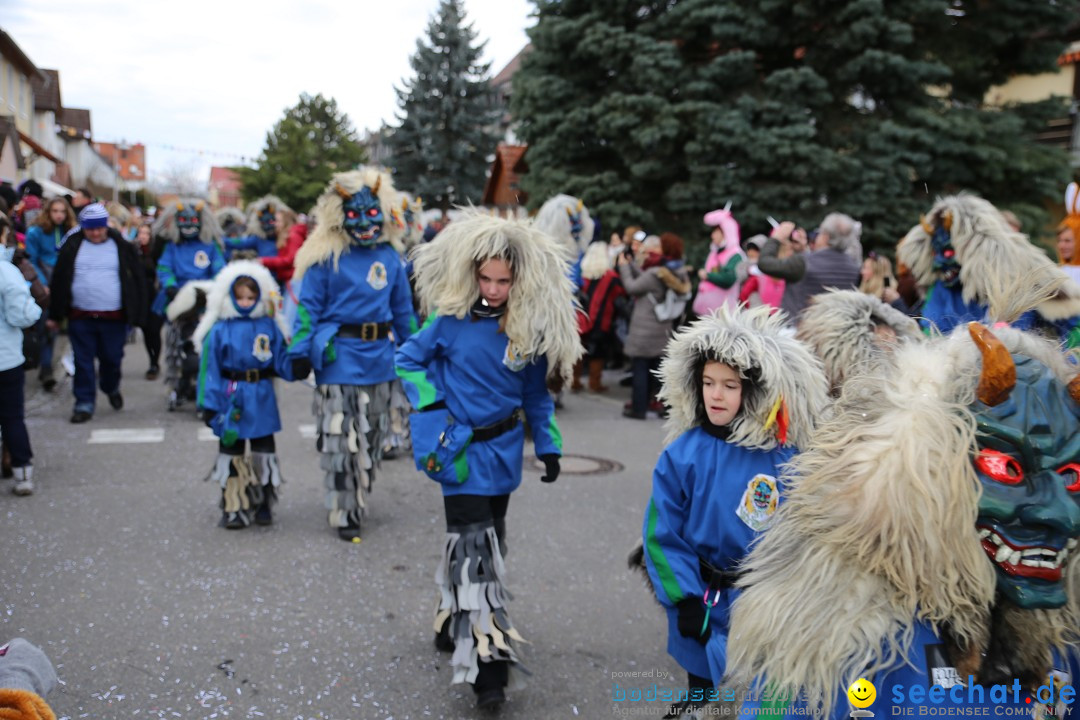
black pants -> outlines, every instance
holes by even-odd
[[[251,452],[266,453],[274,453],[276,450],[275,442],[273,434],[248,440],[250,444]],[[226,455],[235,456],[242,456],[245,451],[245,440],[241,438],[236,441],[232,446],[227,446],[219,441],[219,452]]]
[[[161,333],[164,322],[164,317],[148,310],[147,317],[147,321],[143,329],[144,344],[148,355],[150,367],[158,367],[162,346],[162,340]]]
[[[32,453],[28,434],[25,423],[24,391],[25,372],[21,365],[4,371],[0,371],[0,432],[3,438],[3,444],[10,454],[12,467],[17,468],[26,466],[31,464]]]
[[[489,522],[493,523],[500,545],[505,553],[505,519],[510,495],[495,496],[463,495],[444,496],[444,505],[448,531],[452,532],[461,527],[478,523]],[[478,694],[493,689],[506,687],[508,680],[509,665],[507,661],[479,662],[479,670],[472,689]]]
[[[632,408],[635,413],[643,414],[647,412],[650,404],[654,399],[661,383],[654,373],[659,368],[661,357],[653,358],[633,357],[632,362]]]

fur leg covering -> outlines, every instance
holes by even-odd
[[[252,503],[257,507],[265,503],[268,507],[276,504],[278,497],[278,488],[284,482],[281,475],[278,459],[275,453],[252,452],[251,456],[253,469],[257,483],[263,496],[259,503]]]
[[[456,528],[448,532],[441,561],[434,577],[442,595],[434,624],[435,633],[441,632],[445,623],[450,623],[449,634],[455,647],[451,662],[454,672],[453,683],[475,683],[481,662],[508,661],[512,671],[518,662],[513,643],[525,641],[511,624],[506,605],[512,597],[504,585],[505,567],[496,530],[490,521]],[[520,678],[516,678],[517,673],[511,672],[510,690],[520,686]]]
[[[165,351],[165,383],[174,390],[182,374],[183,356],[183,339],[181,329],[177,323],[169,322],[166,326]]]
[[[376,468],[381,457],[382,439],[387,429],[390,397],[390,382],[366,386],[324,385],[316,387],[313,409],[317,421],[318,447],[321,453],[321,468],[325,472],[326,506],[329,512],[329,525],[334,528],[357,527],[366,510],[365,495],[370,492]]]
[[[250,523],[249,512],[253,506],[262,503],[262,490],[248,457],[219,454],[209,478],[218,482],[222,489],[222,497],[221,506],[225,513],[238,515],[246,526]]]
[[[411,450],[411,433],[409,423],[409,415],[411,411],[411,407],[402,387],[401,380],[395,380],[391,383],[389,409],[389,424],[386,437],[383,443],[384,449],[395,450]]]

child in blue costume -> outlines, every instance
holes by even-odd
[[[1007,303],[1017,284],[1046,288],[1058,287],[1045,300],[1017,317],[1011,324],[1021,330],[1036,330],[1056,339],[1066,348],[1080,347],[1080,287],[1022,234],[1013,231],[999,211],[991,203],[972,195],[957,195],[940,199],[924,219],[909,232],[897,249],[897,260],[909,267],[925,297],[920,313],[923,330],[949,334],[954,328],[972,321],[985,322],[990,312],[1008,312]]]
[[[219,209],[214,213],[222,232],[223,256],[227,262],[233,260],[234,253],[243,253],[234,259],[248,259],[257,256],[256,244],[255,239],[249,239],[246,233],[247,219],[243,211],[237,208],[227,206]]]
[[[829,419],[819,424],[812,447],[794,459],[790,472],[795,479],[775,522],[746,559],[741,593],[732,610],[728,673],[722,692],[749,698],[741,716],[801,717],[844,718],[850,713],[848,686],[863,677],[876,687],[876,698],[858,694],[859,706],[880,718],[902,716],[1064,717],[1076,695],[1062,699],[1061,686],[1080,682],[1075,643],[1078,639],[1077,554],[1080,527],[1080,383],[1056,343],[1012,328],[969,324],[947,337],[904,347],[872,371],[848,379]],[[1017,298],[1015,312],[1032,305]]]
[[[573,298],[565,259],[555,242],[529,223],[468,212],[414,252],[416,284],[423,312],[429,314],[426,325],[397,351],[395,362],[412,406],[417,410],[411,417],[414,454],[418,467],[442,485],[447,526],[443,557],[435,578],[442,594],[435,620],[436,646],[452,652],[453,683],[472,683],[480,707],[497,706],[505,700],[505,688],[517,680],[510,667],[517,662],[516,643],[522,639],[510,622],[506,605],[509,595],[504,586],[505,518],[510,495],[521,483],[526,420],[531,431],[536,454],[545,464],[544,482],[556,481],[563,444],[545,380],[555,377],[567,379],[582,351],[578,337]]]
[[[246,235],[234,241],[233,246],[234,250],[255,251],[258,257],[275,257],[278,253],[278,239],[281,238],[283,242],[297,218],[296,213],[275,195],[266,195],[248,205]]]
[[[330,525],[343,540],[359,540],[366,499],[381,457],[382,439],[387,429],[391,382],[395,379],[394,348],[410,336],[413,312],[411,291],[399,254],[390,244],[402,230],[382,208],[392,208],[397,196],[388,174],[372,167],[335,175],[314,209],[316,228],[297,253],[295,278],[302,280],[289,355],[293,360],[295,378],[304,379],[314,367],[317,384],[314,405]]]
[[[276,500],[281,478],[273,435],[281,429],[273,382],[275,375],[291,381],[291,363],[285,354],[288,332],[280,316],[280,299],[274,279],[260,263],[240,260],[230,263],[217,277],[207,299],[207,308],[192,338],[201,350],[198,389],[198,405],[208,416],[207,423],[219,439],[219,455],[211,475],[222,486],[222,525],[229,529],[242,529],[253,520],[260,525],[272,524],[272,505]],[[251,444],[251,458],[245,457],[245,440]]]
[[[156,315],[167,315],[167,307],[187,282],[211,280],[222,268],[225,262],[220,246],[221,231],[217,221],[208,204],[200,200],[186,199],[165,206],[154,224],[153,232],[158,242],[165,245],[157,264],[157,273],[160,289],[151,309]],[[166,383],[170,386],[169,409],[174,410],[185,401],[194,399],[198,362],[196,349],[190,340],[197,322],[196,318],[178,322],[169,321],[166,336]]]
[[[784,332],[782,314],[773,314],[770,307],[733,311],[725,306],[685,328],[670,342],[659,371],[663,384],[659,396],[669,408],[668,441],[653,473],[653,490],[643,524],[644,558],[651,584],[668,617],[668,652],[688,672],[690,689],[714,687],[725,671],[729,608],[735,593],[732,586],[740,562],[755,538],[768,528],[786,490],[779,480],[782,465],[812,438],[813,425],[827,405],[827,386],[822,367],[805,346]]]

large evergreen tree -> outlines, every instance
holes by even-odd
[[[284,117],[267,133],[266,144],[254,168],[237,168],[243,182],[242,195],[248,201],[273,193],[299,213],[310,209],[329,181],[333,173],[352,169],[365,160],[365,152],[347,115],[338,109],[335,99],[301,94],[298,104],[286,110]]]
[[[494,152],[498,137],[495,125],[497,114],[489,81],[489,64],[480,63],[484,43],[476,44],[477,34],[470,25],[464,25],[464,11],[461,0],[442,0],[437,15],[430,20],[426,32],[426,42],[420,38],[410,64],[416,75],[396,90],[401,113],[398,117],[400,124],[389,139],[396,185],[422,196],[429,207],[438,207],[445,212],[452,204],[479,203],[483,191],[488,155]]]
[[[992,109],[981,104],[987,90],[1013,73],[1051,70],[1064,43],[1054,39],[1075,16],[1077,0],[760,0],[662,0],[654,3],[617,0],[536,0],[538,23],[529,32],[534,47],[514,79],[513,113],[530,148],[525,187],[536,204],[559,191],[581,196],[613,226],[636,223],[658,230],[675,229],[701,237],[701,213],[730,202],[747,232],[767,231],[766,216],[785,216],[811,226],[834,209],[862,219],[868,245],[892,245],[940,195],[967,189],[1017,213],[1030,224],[1045,221],[1044,199],[1060,194],[1069,175],[1066,154],[1033,141],[1049,116],[1068,112],[1060,101]]]

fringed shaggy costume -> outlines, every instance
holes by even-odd
[[[390,212],[399,197],[386,173],[367,166],[361,170],[336,174],[315,206],[315,229],[296,255],[296,279],[303,278],[289,357],[309,361],[315,373],[317,387],[313,407],[316,416],[329,522],[343,540],[359,539],[361,522],[368,505],[365,495],[370,491],[388,429],[395,347],[409,338],[413,325],[412,295],[403,262],[393,246],[405,229]]]
[[[526,221],[505,220],[471,212],[453,222],[432,241],[414,251],[415,275],[423,312],[434,313],[423,328],[399,349],[394,362],[415,413],[411,416],[413,451],[417,467],[442,486],[447,532],[436,580],[440,596],[434,624],[437,647],[452,651],[453,682],[472,683],[480,706],[502,703],[504,688],[517,686],[517,643],[522,641],[507,611],[505,518],[510,495],[521,483],[526,420],[548,481],[556,480],[562,443],[546,381],[554,375],[567,380],[581,353],[566,257],[553,240]],[[477,270],[493,257],[508,264],[512,278],[507,301],[495,308],[480,297]]]
[[[272,507],[277,499],[282,479],[273,436],[281,427],[272,378],[293,379],[285,351],[288,336],[280,312],[280,296],[275,282],[267,269],[257,262],[240,260],[231,263],[218,275],[207,298],[207,310],[194,333],[193,341],[201,351],[198,388],[198,407],[209,416],[208,423],[219,440],[219,455],[209,476],[222,487],[222,526],[239,530],[253,521],[263,526],[272,523]],[[257,288],[254,306],[244,308],[237,303],[236,282],[242,278],[252,281]],[[251,456],[245,457],[245,440],[250,446]]]
[[[820,717],[839,720],[850,713],[848,686],[863,677],[877,686],[876,698],[861,696],[856,706],[877,718],[922,715],[929,706],[938,715],[1065,717],[1075,699],[1059,692],[1080,678],[1076,644],[1080,637],[1077,548],[1080,531],[1080,381],[1055,342],[1002,325],[989,327],[973,322],[946,336],[902,347],[872,371],[848,378],[830,417],[818,425],[812,446],[793,460],[787,497],[772,526],[743,562],[742,591],[732,608],[728,674],[722,684],[747,700],[741,718],[769,709],[773,718]],[[1016,313],[1044,302],[1054,289],[1029,285],[1027,294],[1009,298]]]

